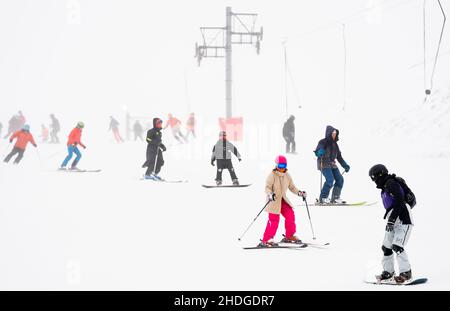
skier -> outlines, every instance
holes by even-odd
[[[42,143],[46,143],[48,142],[49,132],[48,128],[43,124],[41,126],[41,136],[40,136],[42,139]]]
[[[194,113],[191,113],[188,120],[187,121],[186,126],[187,130],[186,139],[192,134],[195,139],[196,137],[195,130],[196,122]]]
[[[3,125],[0,121],[0,137],[1,137],[3,126]]]
[[[278,245],[273,241],[279,224],[280,214],[285,218],[285,226],[286,232],[284,237],[281,242],[284,243],[291,243],[300,244],[303,242],[294,234],[296,233],[295,214],[292,205],[287,198],[286,193],[288,188],[293,193],[301,197],[306,198],[307,194],[296,187],[291,177],[287,171],[287,158],[281,155],[275,159],[276,166],[267,178],[266,183],[265,191],[270,202],[266,209],[269,214],[269,219],[261,242],[257,247],[269,247]]]
[[[84,123],[80,121],[81,122],[78,122],[75,128],[71,131],[69,135],[67,144],[68,150],[68,154],[61,165],[60,169],[65,170],[68,163],[73,156],[73,153],[77,154],[75,159],[72,163],[70,170],[78,170],[77,165],[80,160],[82,155],[81,154],[78,148],[78,144],[86,150],[86,146],[81,142],[81,139],[82,131],[84,127]]]
[[[216,159],[217,161],[216,185],[222,185],[222,173],[224,169],[228,169],[233,183],[233,185],[240,185],[234,169],[231,158],[231,153],[233,153],[238,159],[240,161],[242,160],[240,155],[237,149],[232,143],[227,140],[226,132],[222,131],[219,135],[219,139],[213,148],[212,152],[211,163],[212,166],[215,166]]]
[[[14,133],[22,128],[20,125],[20,121],[21,122],[18,115],[13,115],[9,121],[8,122],[8,130],[5,136],[4,137],[5,139],[9,137]]]
[[[167,124],[164,128],[165,129],[170,126],[172,131],[172,133],[175,139],[181,143],[183,143],[183,141],[179,138],[181,137],[184,141],[185,142],[187,142],[186,138],[182,134],[180,129],[181,121],[173,116],[173,115],[169,113],[168,115],[168,119]]]
[[[284,124],[283,129],[283,136],[286,142],[286,153],[296,153],[295,131],[295,126],[294,122],[295,118],[292,114]],[[292,148],[291,150],[291,146],[292,144]]]
[[[14,139],[17,139],[15,144],[11,152],[8,154],[4,160],[5,163],[8,163],[11,158],[15,155],[18,154],[13,163],[17,164],[20,162],[23,157],[26,147],[29,142],[35,147],[37,147],[37,145],[31,133],[30,132],[30,126],[26,124],[25,124],[21,130],[14,133],[10,138],[10,142],[11,144]]]
[[[140,123],[137,119],[133,126],[133,129],[135,140],[136,141],[138,137],[142,142],[143,140],[143,139],[142,135],[144,130],[141,124]]]
[[[116,119],[111,116],[110,117],[110,123],[109,130],[112,130],[114,135],[115,140],[119,143],[124,142],[124,141],[120,135],[119,130],[119,123]]]
[[[53,115],[55,114],[50,114],[51,122],[50,126],[51,128],[50,136],[51,138],[51,143],[59,143],[58,133],[60,130],[60,125],[59,120]]]
[[[17,114],[18,120],[18,129],[24,128],[22,127],[25,125],[26,121],[26,119],[22,112],[23,111],[18,111],[18,116]]]
[[[381,164],[376,164],[369,171],[369,176],[375,183],[377,188],[381,190],[381,195],[384,207],[386,211],[384,219],[389,218],[385,230],[385,235],[382,247],[384,255],[382,260],[383,272],[378,278],[381,280],[389,280],[394,279],[396,283],[404,283],[412,278],[411,266],[407,255],[405,251],[405,247],[409,239],[413,225],[411,212],[411,208],[405,203],[405,192],[401,185],[397,180],[395,174],[388,174],[387,168]],[[395,251],[400,272],[399,276],[395,276],[394,261],[394,253]]]
[[[147,167],[147,170],[144,176],[145,179],[150,179],[160,181],[164,180],[158,175],[162,169],[160,168],[164,165],[164,161],[162,152],[166,152],[166,148],[162,141],[162,135],[161,130],[163,121],[158,118],[153,118],[153,128],[148,131],[146,140],[148,144],[146,154],[146,161],[142,167]]]
[[[334,203],[339,204],[346,203],[340,197],[344,182],[344,179],[336,164],[336,158],[347,173],[350,169],[350,167],[342,157],[341,152],[337,143],[339,139],[339,130],[338,130],[331,126],[327,126],[325,138],[319,141],[315,151],[314,151],[318,159],[317,160],[318,170],[320,170],[326,180],[321,190],[319,201],[319,203]],[[331,199],[330,201],[328,198],[331,188],[333,188]]]

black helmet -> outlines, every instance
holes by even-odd
[[[370,178],[374,181],[376,181],[379,177],[384,176],[388,174],[388,169],[382,164],[376,164],[378,165],[374,165],[369,171],[369,174]]]

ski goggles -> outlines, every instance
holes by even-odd
[[[277,168],[282,169],[286,169],[287,168],[287,164],[283,164],[281,163],[277,165]]]

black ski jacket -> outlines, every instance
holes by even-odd
[[[378,181],[377,182],[377,188],[382,189],[382,196],[389,196],[388,201],[393,202],[386,210],[384,217],[384,220],[389,215],[388,221],[394,223],[399,218],[402,222],[402,224],[412,224],[411,217],[404,198],[404,192],[400,184],[396,180],[394,175],[387,175],[387,176]],[[386,198],[383,198],[383,203],[385,203]]]

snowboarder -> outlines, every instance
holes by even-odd
[[[285,226],[286,232],[284,237],[281,242],[284,243],[289,243],[302,244],[302,241],[295,235],[296,231],[295,214],[292,205],[287,198],[286,193],[288,189],[293,193],[303,198],[307,196],[306,192],[299,190],[295,185],[291,177],[287,171],[287,158],[281,155],[275,159],[276,166],[269,175],[266,181],[265,192],[267,195],[270,202],[265,209],[269,213],[269,217],[262,241],[257,247],[269,247],[278,245],[272,240],[275,237],[279,223],[281,213],[285,219]]]
[[[215,162],[217,159],[217,170],[216,177],[215,181],[218,186],[222,185],[222,173],[224,169],[228,169],[233,183],[233,185],[240,185],[234,169],[231,158],[231,153],[233,153],[241,162],[242,158],[237,149],[232,143],[227,140],[227,136],[225,131],[221,131],[219,135],[219,139],[213,148],[212,152],[211,163],[212,166],[215,166]]]
[[[181,143],[186,142],[188,141],[186,139],[181,132],[180,128],[181,124],[181,121],[173,116],[173,115],[169,113],[168,115],[168,119],[167,124],[164,128],[165,129],[170,126],[172,131],[172,133],[175,139]],[[182,138],[183,140],[180,139]]]
[[[186,128],[187,128],[186,139],[192,134],[194,138],[196,138],[195,129],[196,124],[195,115],[194,113],[191,113],[188,120],[187,119]]]
[[[165,152],[166,148],[162,141],[162,135],[161,130],[163,121],[158,118],[153,118],[153,128],[148,131],[146,141],[147,141],[146,160],[142,167],[148,167],[144,177],[145,179],[149,179],[162,181],[163,180],[159,175],[161,168],[164,164],[163,152]]]
[[[23,157],[26,147],[29,142],[35,147],[37,147],[37,145],[31,133],[30,132],[30,126],[26,124],[25,124],[21,130],[14,133],[10,138],[10,143],[12,143],[14,139],[17,139],[15,144],[12,150],[6,157],[4,160],[5,163],[8,163],[11,158],[15,155],[18,154],[13,163],[18,164],[21,160]]]
[[[134,138],[135,142],[136,141],[138,137],[142,142],[143,140],[143,139],[142,135],[144,130],[139,120],[136,120],[133,126]]]
[[[119,130],[119,123],[116,119],[111,116],[110,117],[110,123],[109,130],[112,130],[114,135],[115,140],[119,143],[124,142],[124,141],[120,135]]]
[[[81,154],[78,148],[78,144],[86,150],[86,146],[81,142],[81,139],[82,131],[84,127],[84,123],[80,121],[81,122],[78,122],[75,128],[71,131],[69,135],[67,144],[68,150],[68,154],[61,165],[60,169],[62,170],[66,169],[66,166],[73,156],[73,153],[75,153],[76,157],[74,161],[72,162],[70,170],[78,170],[77,165],[80,160],[82,155]]]
[[[292,114],[284,124],[283,129],[283,136],[286,142],[286,153],[296,153],[295,131],[295,126],[294,122],[295,118]]]
[[[383,272],[377,277],[381,280],[389,280],[394,279],[396,283],[404,283],[412,278],[411,266],[405,250],[406,245],[409,239],[413,226],[411,208],[405,203],[405,191],[394,174],[388,174],[388,170],[383,164],[376,164],[369,171],[369,176],[375,183],[377,188],[381,190],[381,195],[384,207],[386,211],[383,219],[388,219],[385,229],[385,236],[382,246],[382,250],[384,255],[382,260]],[[394,256],[393,252],[395,252],[399,268],[399,275],[395,277],[394,260]]]
[[[48,141],[49,135],[49,131],[47,127],[43,124],[41,126],[41,133],[40,137],[42,138],[42,143],[47,143]]]
[[[59,143],[58,132],[59,134],[60,128],[60,123],[58,119],[53,115],[55,114],[50,114],[51,122],[50,126],[51,128],[50,136],[51,138],[50,142],[53,143]]]
[[[346,203],[340,197],[344,182],[344,179],[337,166],[336,159],[347,172],[350,170],[350,167],[342,157],[341,152],[337,143],[339,139],[339,130],[338,130],[331,126],[327,126],[325,138],[319,141],[315,151],[314,151],[317,157],[317,164],[318,168],[326,179],[320,194],[319,203],[334,203],[339,204]],[[331,199],[330,201],[328,198],[331,188],[333,188]]]

